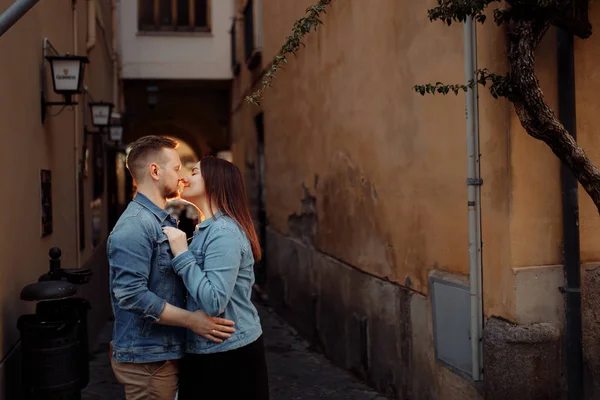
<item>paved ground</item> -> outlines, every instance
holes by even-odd
[[[271,400],[318,400],[322,399],[339,400],[385,400],[386,398],[378,394],[345,371],[333,366],[321,355],[310,351],[308,344],[300,337],[270,309],[257,304],[263,325],[268,365]],[[90,383],[83,394],[83,400],[96,400],[101,399],[124,400],[123,388],[115,381],[108,358],[108,344],[110,339],[112,324],[108,323],[101,334],[100,343],[93,353],[93,358],[90,365],[91,373]]]

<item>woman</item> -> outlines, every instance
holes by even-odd
[[[211,315],[233,320],[235,324],[235,331],[229,339],[222,341],[216,331],[212,338],[216,343],[188,331],[186,357],[181,361],[179,400],[220,398],[231,399],[269,399],[268,384],[261,325],[257,311],[251,301],[252,287],[254,283],[253,263],[261,258],[261,251],[246,200],[246,193],[240,171],[234,164],[221,159],[206,156],[193,168],[191,176],[184,179],[184,187],[181,197],[196,206],[206,219],[198,225],[188,249],[185,233],[172,227],[165,227],[164,231],[168,238],[174,257],[172,264],[175,271],[182,279],[188,291],[187,310],[202,310]]]

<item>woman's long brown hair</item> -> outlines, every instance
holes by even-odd
[[[261,250],[259,242],[250,213],[247,200],[245,185],[238,167],[228,161],[218,158],[208,156],[201,159],[200,164],[201,173],[204,181],[208,204],[213,204],[213,201],[222,212],[234,220],[242,229],[245,233],[251,245],[252,251],[255,261],[261,260]]]

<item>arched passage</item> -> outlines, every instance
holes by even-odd
[[[204,82],[184,80],[180,81],[156,81],[151,84],[158,88],[157,98],[150,104],[146,90],[151,81],[142,80],[129,80],[124,82],[125,105],[124,118],[124,142],[131,142],[142,136],[150,134],[171,136],[187,142],[199,156],[209,154],[213,155],[222,150],[229,150],[230,145],[228,132],[229,102],[229,83],[224,83],[217,85]]]
[[[201,134],[196,130],[192,130],[180,122],[168,121],[154,121],[140,121],[136,124],[128,124],[124,132],[124,142],[130,143],[141,137],[148,135],[168,136],[186,143],[194,152],[198,156],[212,154],[213,150]]]

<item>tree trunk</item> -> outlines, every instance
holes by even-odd
[[[510,68],[511,86],[516,92],[511,100],[514,105],[518,118],[529,135],[546,143],[560,160],[566,164],[577,180],[592,199],[600,214],[600,171],[592,163],[583,150],[560,122],[545,100],[535,71],[535,51],[541,39],[549,27],[549,23],[543,24],[538,21],[526,21],[520,20],[509,23],[507,30],[508,49],[507,54]]]

